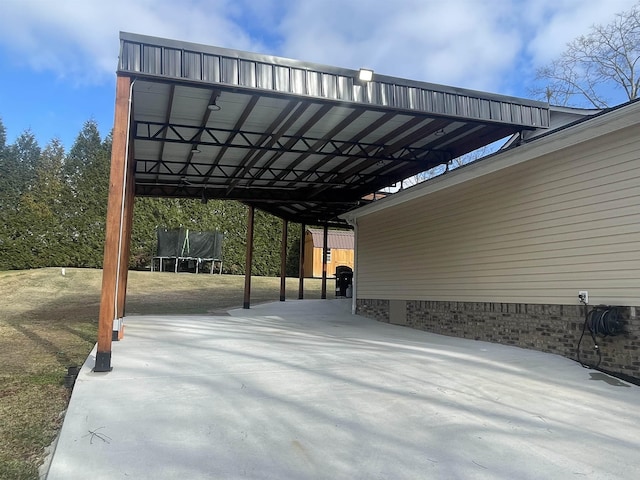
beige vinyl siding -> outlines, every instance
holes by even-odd
[[[357,292],[359,298],[567,304],[577,303],[577,290],[588,290],[591,303],[634,305],[640,304],[640,143],[636,127],[621,130],[424,196],[368,215],[358,217],[358,241]]]

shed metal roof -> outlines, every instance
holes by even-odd
[[[335,249],[354,250],[354,232],[351,230],[335,230],[329,229],[327,233],[327,244],[329,249]],[[309,228],[307,230],[311,236],[314,248],[324,248],[324,233],[322,229],[317,229]]]
[[[337,216],[364,203],[363,197],[411,176],[517,132],[549,127],[549,109],[545,103],[373,74],[373,81],[360,83],[356,71],[263,55],[121,32],[121,46],[118,75],[132,77],[132,151],[136,164],[136,194],[149,196],[236,199],[286,219],[309,224],[341,223]]]

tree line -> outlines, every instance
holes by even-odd
[[[106,213],[110,168],[111,136],[102,139],[95,121],[86,122],[68,153],[58,139],[53,139],[42,149],[32,132],[28,130],[19,135],[13,144],[7,144],[6,130],[0,118],[0,269],[26,269],[50,266],[102,268]],[[223,247],[223,273],[244,274],[246,249],[247,206],[235,201],[211,200],[205,204],[195,200],[150,198],[139,197],[135,200],[130,262],[130,268],[147,269],[156,250],[156,228],[183,228],[200,231],[222,231],[225,235]],[[254,250],[252,275],[276,276],[280,274],[280,244],[282,220],[260,211],[255,212]],[[300,225],[289,224],[287,274],[296,276],[298,268]]]
[[[111,146],[111,137],[101,138],[95,121],[86,122],[68,153],[58,139],[53,139],[42,149],[31,131],[24,131],[11,146],[7,144],[6,131],[0,118],[0,269],[21,269],[51,266],[102,267]],[[640,89],[640,1],[629,10],[618,13],[609,24],[592,26],[589,31],[566,45],[565,51],[548,65],[537,70],[538,86],[531,93],[557,105],[578,105],[604,108],[611,105],[612,95],[620,101],[637,99]],[[134,268],[148,268],[156,247],[156,227],[185,228],[203,231],[219,230],[225,233],[223,252],[225,273],[243,274],[245,266],[246,206],[234,201],[213,200],[204,205],[196,200],[135,198],[130,265]],[[253,275],[279,275],[281,220],[260,211],[256,211]],[[297,274],[298,248],[300,225],[290,225],[287,272],[290,276]],[[478,157],[474,156],[457,159],[463,163]]]

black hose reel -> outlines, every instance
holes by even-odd
[[[594,335],[611,336],[616,335],[622,332],[622,324],[618,307],[603,305],[599,305],[592,308],[587,314],[587,325],[589,329]]]
[[[610,336],[614,336],[623,332],[623,323],[620,312],[619,307],[606,305],[596,305],[590,311],[585,303],[585,321],[583,327],[582,334],[578,342],[577,353],[578,360],[583,367],[588,368],[597,368],[600,364],[602,359],[601,354],[596,338],[597,335],[605,337]],[[580,346],[587,328],[588,328],[594,344],[594,348],[598,357],[598,361],[596,365],[592,367],[582,362],[580,355]]]

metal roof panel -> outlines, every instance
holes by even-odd
[[[363,85],[356,82],[357,71],[298,61],[290,59],[127,33],[121,33],[121,51],[118,72],[180,79],[306,96],[418,111],[426,113],[465,117],[494,122],[514,123],[528,127],[547,127],[549,123],[548,105],[540,102],[403,79],[375,74],[374,80]],[[202,65],[206,63],[208,67],[207,73]],[[521,115],[523,106],[527,112]]]
[[[354,232],[347,230],[337,230],[329,229],[327,233],[327,246],[331,249],[341,249],[354,250]],[[322,229],[309,228],[307,230],[311,235],[314,248],[324,248],[324,233]]]
[[[527,129],[543,126],[548,115],[547,106],[539,102],[378,75],[367,85],[355,80],[356,71],[269,56],[123,33],[118,75],[132,77],[133,152],[136,162],[136,193],[142,195],[238,199],[290,220],[308,223],[342,222],[336,217],[362,202],[364,197],[402,179],[446,162],[473,149]],[[218,108],[206,108],[214,102]]]

